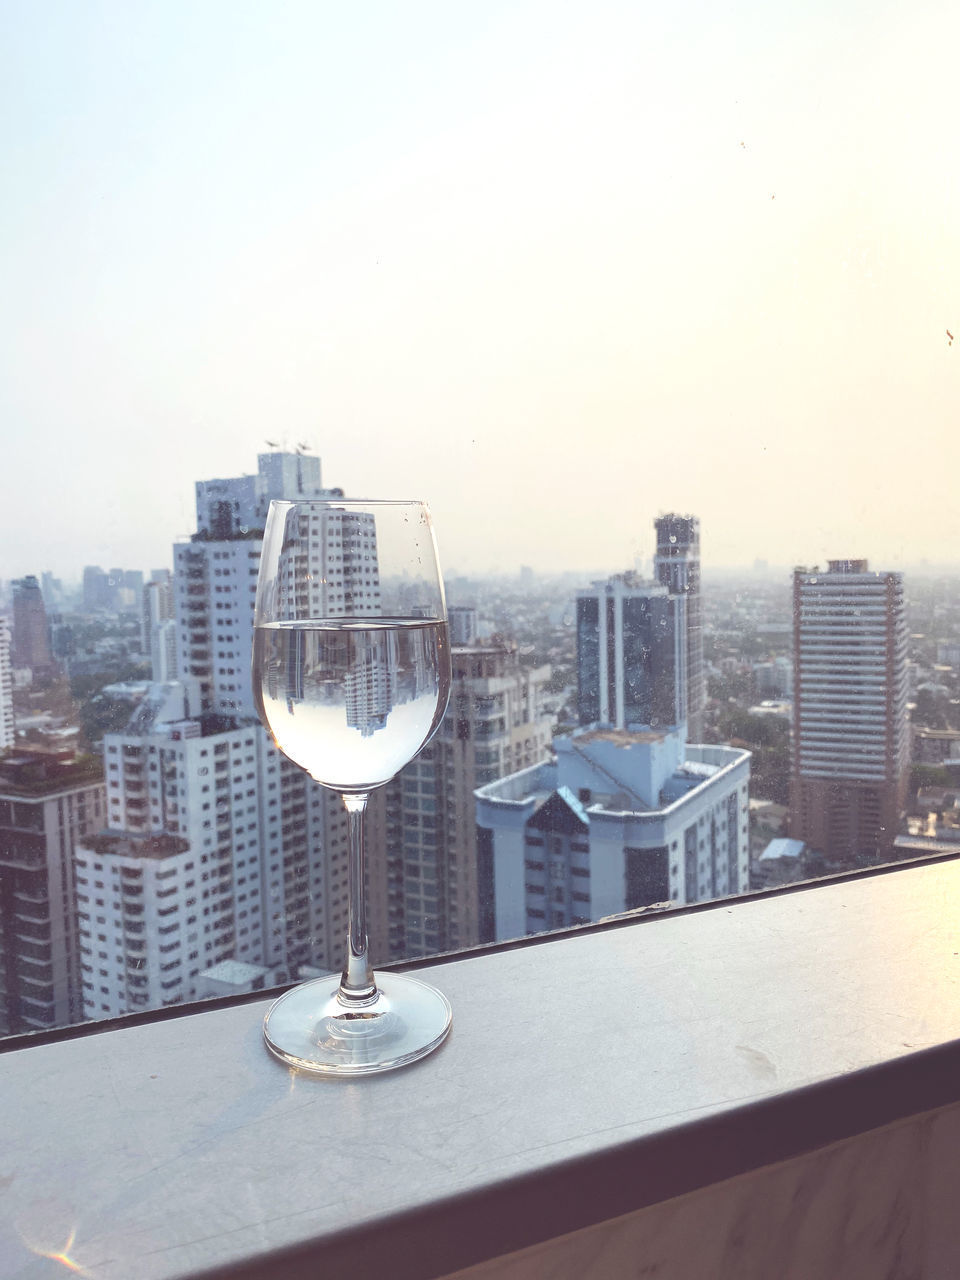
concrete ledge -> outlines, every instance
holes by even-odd
[[[394,1280],[433,1277],[533,1248],[960,1101],[960,863],[951,860],[684,912],[432,965],[420,971],[448,994],[454,1006],[454,1032],[437,1054],[403,1071],[352,1083],[297,1077],[269,1058],[259,1042],[264,1001],[249,1001],[73,1039],[53,1039],[3,1055],[6,1131],[0,1149],[0,1274],[25,1280],[64,1275],[64,1259],[100,1280],[167,1280],[191,1276],[389,1276]]]

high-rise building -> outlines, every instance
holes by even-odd
[[[13,699],[13,685],[11,655],[11,636],[6,620],[0,616],[0,753],[10,748],[15,744],[15,723]]]
[[[371,885],[371,945],[377,960],[409,957],[474,946],[480,941],[481,919],[490,906],[482,901],[478,880],[474,791],[478,786],[545,759],[555,721],[542,705],[550,667],[522,668],[514,645],[492,644],[452,647],[452,692],[447,712],[435,737],[390,785],[372,797],[370,820],[370,881],[386,874],[386,886]]]
[[[99,566],[84,566],[82,578],[82,605],[84,612],[91,613],[106,609],[108,605],[108,596],[109,592],[107,576]]]
[[[82,1015],[75,876],[72,860],[74,849],[88,833],[101,830],[104,820],[104,786],[99,766],[36,752],[22,751],[0,762],[0,1033],[9,1034],[78,1022]],[[92,891],[98,897],[102,886]]]
[[[618,728],[678,726],[686,721],[687,697],[686,599],[682,594],[671,595],[665,587],[643,581],[635,572],[627,572],[577,592],[578,715],[581,726],[600,724]]]
[[[143,572],[138,570],[126,570],[121,567],[112,567],[106,573],[98,566],[86,566],[83,571],[82,590],[83,608],[85,612],[140,612],[143,584]]]
[[[59,663],[63,663],[69,671],[69,660],[75,655],[77,647],[76,637],[73,625],[65,620],[63,614],[57,612],[48,615],[50,642],[53,658]]]
[[[150,659],[152,679],[156,682],[165,683],[178,677],[176,645],[177,632],[174,614],[174,599],[172,575],[169,570],[151,575],[151,580],[142,587],[141,636],[141,650]]]
[[[336,968],[341,962],[347,931],[347,816],[339,799],[282,756],[256,717],[250,677],[254,604],[264,521],[271,498],[342,497],[341,490],[321,491],[319,459],[273,454],[260,457],[258,475],[197,484],[197,534],[174,548],[173,596],[176,617],[179,680],[153,686],[123,733],[105,736],[109,828],[77,854],[81,877],[110,876],[121,889],[105,912],[80,923],[91,941],[105,930],[114,964],[107,979],[84,991],[91,1017],[189,999],[210,989],[207,972],[215,967],[220,990],[234,964],[246,985],[257,968],[272,981],[283,981],[313,967]],[[317,563],[288,565],[320,612],[358,613],[379,594],[375,547],[370,530],[352,513],[334,511],[317,518],[307,543]],[[355,716],[375,716],[385,695],[384,672],[371,672],[371,687],[356,691]],[[128,927],[140,917],[145,929]]]
[[[666,553],[657,561],[659,583],[647,583],[633,571],[577,592],[578,732],[552,740],[555,759],[514,773],[477,791],[479,900],[487,907],[481,921],[481,941],[494,941],[587,921],[657,903],[688,903],[745,891],[749,873],[748,802],[750,753],[733,747],[688,745],[688,608],[699,582],[699,561]],[[696,548],[696,520],[666,516],[657,526],[670,547]]]
[[[343,496],[341,489],[325,490],[320,487],[320,460],[302,454],[260,454],[257,475],[197,483],[197,534],[174,548],[174,597],[178,629],[179,677],[191,691],[191,711],[250,717],[256,716],[250,677],[254,604],[264,525],[270,500]],[[349,512],[334,511],[313,519],[317,522],[317,568],[333,572],[318,572],[311,582],[312,601],[327,614],[359,612],[371,583],[369,533],[361,530],[363,518]],[[355,534],[367,543],[356,560],[344,555],[344,540]],[[289,566],[307,580],[306,565]]]
[[[43,598],[37,578],[31,575],[13,582],[13,610],[12,659],[14,667],[27,667],[37,674],[49,671],[52,665],[47,619]]]
[[[793,750],[789,834],[841,866],[885,856],[891,851],[904,807],[909,767],[909,743],[907,713],[907,626],[902,574],[893,572],[869,572],[866,560],[830,560],[826,573],[796,569],[793,584],[794,636],[794,683]]]
[[[655,577],[671,594],[684,596],[686,603],[687,695],[688,739],[695,743],[703,740],[706,686],[703,656],[703,625],[702,620],[699,518],[669,514],[655,519],[656,549],[654,563]]]
[[[554,740],[556,760],[517,772],[477,791],[478,865],[481,901],[489,907],[481,923],[481,941],[503,940],[588,921],[655,904],[680,905],[746,891],[749,873],[748,815],[749,751],[724,746],[686,745],[681,728],[643,732],[594,726]]]
[[[45,605],[48,610],[59,610],[62,606],[64,592],[62,581],[50,572],[46,571],[41,574],[41,588]]]
[[[470,646],[476,644],[478,637],[478,618],[477,609],[472,606],[449,606],[448,613],[451,646]]]
[[[185,718],[185,689],[175,683],[154,686],[134,714],[125,733],[105,737],[108,830],[82,842],[76,856],[79,892],[96,879],[110,883],[99,913],[81,900],[81,945],[96,950],[95,939],[105,932],[110,963],[98,981],[84,984],[85,1016],[105,1017],[136,1008],[179,1003],[204,993],[203,972],[229,959],[260,967],[278,982],[296,974],[299,966],[325,957],[331,937],[341,943],[347,924],[327,895],[327,869],[315,856],[337,839],[327,827],[329,805],[323,792],[277,752],[260,725],[214,717]]]

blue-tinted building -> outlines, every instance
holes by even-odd
[[[625,573],[577,592],[578,714],[580,725],[602,724],[621,729],[681,727],[687,720],[686,597],[672,594],[663,586],[643,581],[635,573]]]

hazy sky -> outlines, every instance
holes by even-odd
[[[308,441],[323,460],[324,479],[356,496],[428,498],[447,569],[624,567],[652,550],[652,517],[670,508],[700,514],[707,565],[867,555],[880,567],[918,559],[960,560],[957,405],[960,385],[960,139],[956,69],[960,8],[954,0],[627,3],[544,0],[332,3],[6,0],[0,11],[0,579],[48,568],[74,578],[84,563],[146,568],[169,563],[171,540],[193,530],[193,481],[254,471],[264,440]]]

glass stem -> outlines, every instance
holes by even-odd
[[[341,796],[348,816],[349,852],[348,892],[349,930],[347,954],[340,985],[339,1000],[346,1004],[367,1004],[378,994],[368,954],[364,865],[364,816],[369,793],[352,793]]]

